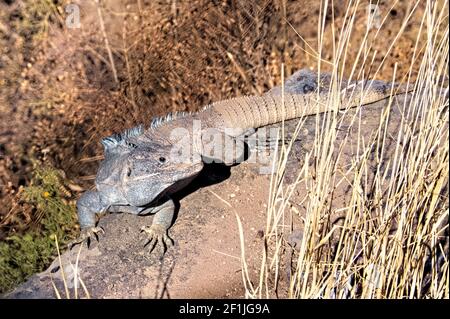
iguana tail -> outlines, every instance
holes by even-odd
[[[337,94],[329,94],[328,90],[323,90],[319,92],[313,92],[306,94],[292,94],[276,95],[268,94],[261,96],[245,96],[217,102],[212,104],[208,109],[209,116],[213,117],[217,117],[216,127],[239,128],[243,131],[291,119],[324,112],[348,108],[373,103],[389,97],[393,92],[393,95],[405,93],[411,90],[412,86],[407,90],[405,86],[378,81],[368,81],[363,84],[359,82],[348,85]]]

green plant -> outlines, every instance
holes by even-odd
[[[52,168],[39,168],[34,171],[31,185],[23,189],[22,199],[25,203],[33,205],[36,209],[36,219],[25,235],[11,235],[0,243],[0,292],[6,291],[24,280],[31,275],[44,269],[48,266],[57,254],[54,236],[58,237],[60,244],[65,244],[75,236],[76,213],[75,206],[65,200],[65,190],[62,178],[58,171]]]

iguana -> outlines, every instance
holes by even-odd
[[[227,165],[234,164],[243,158],[243,148],[239,146],[239,139],[257,128],[282,121],[314,114],[372,103],[389,97],[392,90],[397,94],[406,92],[400,86],[380,81],[343,82],[335,101],[328,101],[331,75],[317,75],[309,70],[300,70],[289,78],[285,86],[285,94],[281,94],[281,89],[274,89],[262,96],[245,96],[213,103],[194,113],[177,113],[154,119],[146,130],[142,125],[105,138],[101,142],[104,147],[105,157],[98,170],[95,182],[96,190],[88,190],[77,200],[78,219],[82,231],[80,236],[74,243],[79,243],[94,236],[98,239],[97,233],[104,231],[96,225],[96,214],[106,212],[123,212],[141,215],[154,214],[152,225],[144,227],[140,230],[148,234],[148,244],[152,243],[152,250],[160,242],[166,251],[166,247],[174,243],[167,233],[173,221],[175,208],[171,195],[183,188],[197,176],[202,169],[205,161],[212,160],[221,162]],[[225,145],[233,145],[232,149],[217,153],[206,152],[207,145],[219,141]]]

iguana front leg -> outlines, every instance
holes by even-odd
[[[164,253],[167,249],[167,246],[175,244],[168,234],[168,230],[172,224],[175,212],[175,205],[172,199],[169,199],[161,205],[154,208],[151,212],[155,214],[153,221],[151,226],[144,226],[141,228],[141,232],[145,232],[148,237],[144,247],[152,244],[151,253],[159,242],[163,244]]]
[[[96,227],[96,214],[106,211],[107,206],[102,203],[100,199],[98,191],[87,191],[77,200],[77,205],[78,219],[81,230],[80,236],[69,244],[70,248],[85,241],[86,240],[89,247],[91,237],[94,236],[98,242],[98,233],[104,233],[104,230],[100,227]]]

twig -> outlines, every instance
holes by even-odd
[[[96,4],[97,11],[99,19],[100,27],[105,43],[106,49],[108,53],[109,59],[115,82],[117,83],[119,82],[118,80],[117,73],[112,53],[106,33],[100,5],[100,0],[93,0]]]

